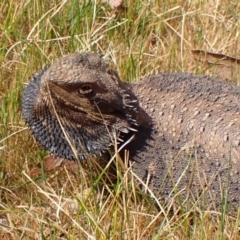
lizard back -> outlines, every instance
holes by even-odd
[[[163,198],[168,198],[175,193],[173,189],[180,191],[185,192],[184,197],[189,196],[194,196],[193,199],[199,199],[201,203],[205,202],[208,207],[212,205],[215,207],[226,201],[236,206],[240,206],[240,198],[238,193],[240,185],[240,88],[233,84],[214,79],[207,76],[195,76],[191,74],[163,74],[147,78],[138,83],[133,85],[133,90],[139,101],[140,106],[145,110],[152,120],[151,141],[150,138],[144,146],[148,146],[143,152],[139,151],[136,152],[137,163],[134,170],[143,178],[148,174],[149,179],[148,183],[157,194]],[[192,193],[186,195],[186,189]]]

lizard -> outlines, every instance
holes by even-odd
[[[132,166],[132,170],[142,184],[146,188],[162,202],[166,202],[177,196],[176,200],[182,202],[189,199],[193,202],[198,202],[207,208],[219,208],[226,203],[235,211],[240,205],[239,189],[240,185],[240,94],[240,88],[234,84],[204,75],[195,75],[188,73],[166,73],[147,77],[135,83],[121,81],[117,72],[108,68],[108,64],[100,54],[86,52],[77,52],[65,56],[57,60],[49,67],[42,70],[33,77],[28,84],[23,94],[22,107],[23,118],[30,128],[37,141],[54,156],[71,161],[82,162],[92,157],[100,158],[113,149],[114,141],[118,142],[119,146],[123,146],[121,154],[128,149]],[[131,137],[132,141],[124,145]]]

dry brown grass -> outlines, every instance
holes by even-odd
[[[150,198],[137,190],[133,183],[132,175],[120,169],[117,183],[110,187],[104,183],[104,173],[102,179],[98,179],[98,175],[86,170],[74,175],[63,169],[32,179],[28,174],[30,169],[36,166],[46,154],[36,143],[21,118],[21,96],[24,85],[33,74],[57,57],[82,49],[104,53],[110,61],[112,67],[119,71],[121,78],[130,81],[138,80],[142,77],[160,72],[198,72],[211,74],[211,69],[205,69],[192,59],[191,49],[200,49],[240,57],[239,38],[239,23],[240,1],[209,1],[205,0],[189,1],[164,1],[130,0],[125,2],[126,10],[116,14],[106,5],[102,5],[93,1],[31,1],[3,0],[0,6],[0,101],[1,106],[0,117],[0,239],[240,239],[238,219],[212,212],[203,213],[198,209],[192,209],[178,213],[174,212],[168,213],[167,207],[160,212]]]

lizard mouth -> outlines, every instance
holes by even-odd
[[[100,117],[102,121],[104,117],[104,116],[109,114],[124,118],[123,109],[119,108],[121,107],[116,106],[113,104],[110,106],[104,103],[101,103],[97,104],[94,100],[93,103],[90,105],[93,106],[94,104],[95,108],[93,110],[89,109],[85,107],[85,108],[70,101],[67,101],[61,97],[62,96],[57,95],[58,103],[60,108],[58,109],[68,109],[70,112],[79,113],[91,116],[94,120],[96,117]]]
[[[101,125],[109,126],[115,131],[121,132],[125,134],[131,132],[137,132],[138,127],[137,118],[136,119],[138,105],[137,100],[126,91],[127,90],[122,89],[121,94],[114,94],[114,99],[106,101],[100,98],[96,95],[89,97],[83,97],[79,96],[74,90],[68,91],[57,84],[53,82],[48,82],[49,86],[48,86],[50,102],[53,105],[58,105],[58,107],[52,107],[57,109],[57,113],[61,115],[65,120],[69,122],[70,121],[66,119],[72,118],[71,122],[78,123],[83,127],[83,123],[95,122]]]
[[[85,99],[80,99],[77,103],[75,99],[75,101],[68,101],[57,92],[51,92],[51,96],[54,102],[50,101],[50,105],[54,105],[53,109],[57,109],[57,114],[59,114],[66,119],[72,118],[75,123],[84,120],[96,122],[105,125],[110,126],[122,132],[126,133],[130,132],[127,129],[131,130],[132,129],[136,131],[135,129],[130,127],[134,121],[135,124],[137,122],[124,111],[126,111],[125,106],[121,108],[121,107],[113,103],[109,104],[102,102],[98,103],[98,104],[94,101],[91,103],[89,108],[81,106],[79,103],[79,101]],[[131,122],[130,124],[129,119]]]
[[[72,111],[84,113],[92,115],[107,114],[111,114],[116,112],[120,113],[125,111],[124,106],[124,102],[123,104],[122,99],[119,95],[114,97],[117,98],[110,102],[106,102],[96,96],[91,96],[91,98],[86,97],[82,97],[66,90],[57,84],[49,82],[48,85],[49,83],[48,91],[49,89],[50,103],[52,98],[53,100],[54,98],[54,104],[60,104],[62,108],[63,107],[71,108]]]
[[[85,114],[89,119],[94,120],[98,122],[103,122],[103,120],[106,120],[107,125],[112,125],[108,123],[108,119],[115,117],[120,120],[127,120],[131,114],[129,112],[134,112],[133,108],[135,107],[128,103],[131,101],[126,98],[127,94],[123,94],[123,98],[119,95],[116,100],[106,102],[96,96],[92,97],[92,99],[77,96],[67,91],[57,84],[49,82],[49,99],[50,104],[59,106],[58,109],[66,109],[70,112],[74,112],[74,114],[78,113],[81,114]]]

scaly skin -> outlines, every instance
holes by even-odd
[[[91,53],[74,53],[60,59],[34,77],[30,82],[23,95],[23,117],[30,127],[35,137],[47,150],[61,158],[80,161],[94,156],[99,157],[104,153],[112,149],[114,138],[124,142],[135,134],[134,140],[124,148],[130,150],[130,158],[133,162],[133,169],[135,173],[156,195],[159,199],[167,201],[177,195],[183,201],[187,198],[209,208],[219,207],[224,201],[229,202],[229,206],[239,207],[240,169],[240,89],[231,83],[227,83],[205,76],[196,76],[189,74],[163,74],[147,78],[135,84],[121,82],[117,74],[108,68],[106,63],[99,55]]]

